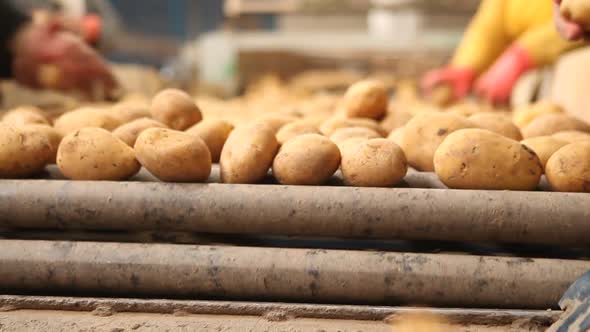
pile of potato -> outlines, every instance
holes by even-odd
[[[323,95],[306,99],[294,98],[280,108],[247,118],[239,114],[240,121],[202,110],[192,97],[182,91],[171,89],[163,90],[149,101],[139,99],[127,100],[107,108],[85,107],[67,113],[51,122],[39,109],[19,108],[5,114],[0,125],[0,178],[30,177],[42,171],[46,165],[55,162],[65,177],[74,180],[125,180],[134,176],[142,166],[163,182],[205,182],[209,179],[213,163],[219,163],[222,183],[254,184],[262,182],[271,171],[278,183],[286,185],[324,185],[339,169],[346,185],[364,187],[393,187],[401,183],[410,166],[418,171],[435,172],[444,184],[455,189],[512,190],[536,190],[543,173],[555,191],[590,192],[590,125],[567,115],[556,105],[546,102],[537,103],[511,113],[471,102],[464,102],[442,108],[423,101],[411,86],[401,83],[393,100],[386,85],[376,80],[364,80],[350,86],[343,96]],[[214,107],[211,99],[198,104]],[[251,99],[246,105],[255,105]]]

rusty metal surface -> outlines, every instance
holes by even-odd
[[[78,311],[92,312],[99,308],[108,308],[113,312],[164,314],[173,314],[178,312],[199,315],[263,316],[273,312],[281,312],[290,317],[321,319],[385,321],[393,320],[397,317],[415,313],[425,313],[442,317],[447,322],[455,324],[473,324],[497,326],[511,324],[517,321],[527,320],[542,326],[548,326],[558,320],[563,312],[558,310],[553,311],[541,310],[508,310],[486,309],[461,309],[369,306],[306,304],[255,302],[198,301],[188,300],[113,298],[64,297],[0,295],[0,310],[45,310]]]
[[[25,292],[158,296],[206,299],[211,298],[330,303],[383,304],[392,305],[419,304],[449,307],[474,307],[546,309],[555,306],[561,295],[576,278],[590,268],[590,262],[582,261],[451,255],[407,254],[357,251],[199,246],[193,245],[137,244],[3,240],[0,244],[0,289],[5,293]]]
[[[429,240],[567,245],[585,246],[590,244],[590,208],[590,195],[559,193],[416,189],[412,188],[355,188],[334,186],[308,187],[269,185],[181,184],[151,182],[84,182],[33,180],[26,181],[7,180],[0,182],[0,228],[98,230],[118,230],[139,231],[146,230],[198,232],[223,234],[275,235],[380,239]]]

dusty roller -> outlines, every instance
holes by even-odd
[[[147,230],[200,232],[222,234],[242,234],[381,239],[430,240],[583,246],[590,244],[590,208],[590,195],[546,192],[521,192],[404,188],[354,188],[339,186],[299,186],[207,184],[175,184],[155,182],[149,175],[141,173],[135,182],[83,182],[28,180],[3,181],[0,193],[0,227],[27,229],[123,230],[128,231]],[[410,173],[405,180],[415,187],[426,186],[437,187],[437,182],[430,174]]]
[[[283,302],[379,304],[396,305],[416,304],[447,307],[471,307],[544,309],[555,307],[562,294],[576,278],[590,268],[590,262],[569,260],[515,258],[435,254],[418,254],[333,250],[153,244],[139,244],[3,240],[0,255],[0,288],[7,292],[94,295],[175,297],[198,299],[221,299],[238,300],[253,299]]]

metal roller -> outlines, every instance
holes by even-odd
[[[559,193],[384,188],[318,187],[269,185],[181,184],[151,182],[86,182],[31,180],[27,181],[5,180],[0,184],[0,228],[72,229],[77,230],[140,230],[182,231],[224,234],[243,234],[388,239],[516,243],[586,246],[590,244],[590,195]]]
[[[213,246],[138,244],[2,240],[0,244],[0,289],[5,293],[31,292],[56,294],[63,293],[175,297],[204,299],[209,298],[305,302],[314,303],[399,304],[414,304],[449,307],[514,308],[542,309],[555,307],[561,295],[576,278],[590,268],[590,262],[583,261],[487,257],[483,256],[411,254],[354,251],[258,248]]]

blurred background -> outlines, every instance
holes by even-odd
[[[104,30],[99,46],[104,55],[113,62],[123,64],[135,64],[126,71],[139,70],[138,64],[147,66],[143,70],[156,70],[162,78],[189,90],[203,90],[223,96],[239,94],[249,84],[269,74],[288,80],[304,72],[321,71],[320,81],[339,81],[354,80],[353,76],[373,74],[394,78],[417,77],[428,69],[445,63],[460,40],[462,32],[477,8],[479,1],[469,0],[449,0],[439,1],[417,0],[173,0],[166,1],[154,0],[133,1],[122,0],[86,0],[85,11],[98,13],[102,17]],[[50,1],[18,0],[18,6],[57,6]],[[66,7],[77,1],[54,1]],[[315,81],[319,75],[312,75],[308,80]],[[149,80],[140,79],[144,85]],[[126,73],[126,80],[133,76]]]

